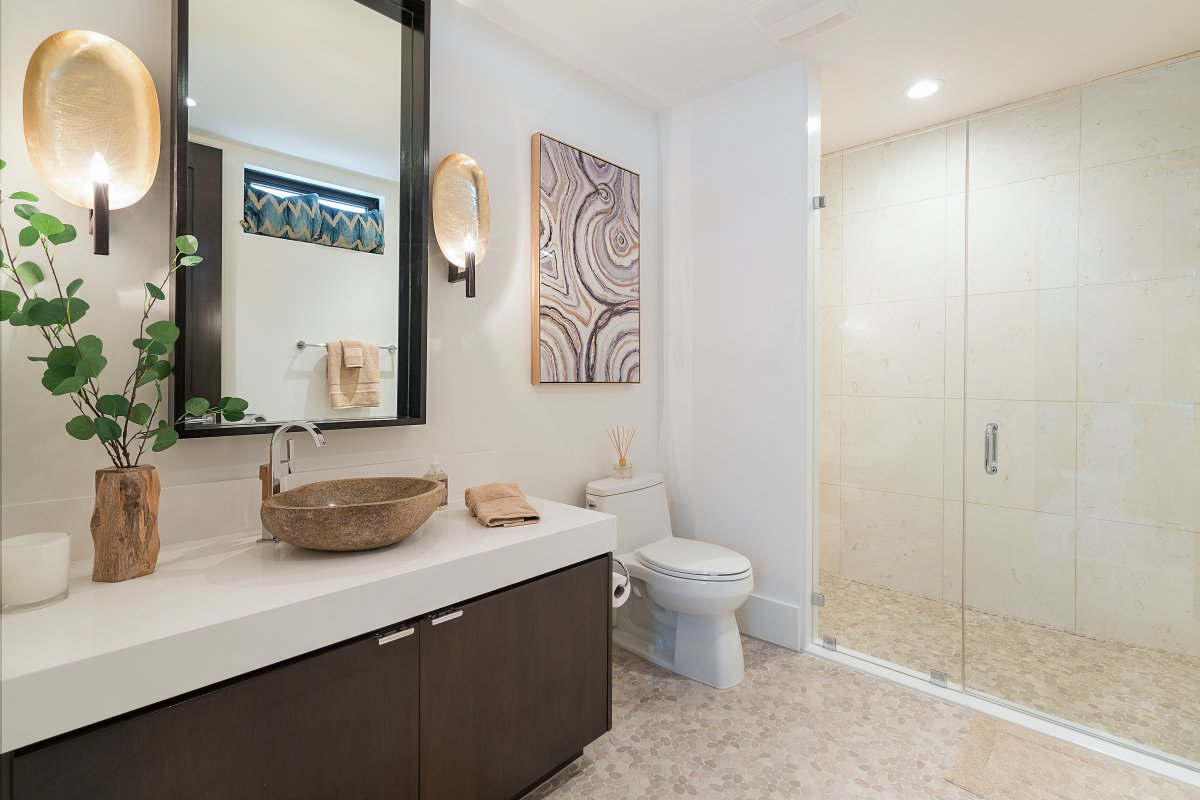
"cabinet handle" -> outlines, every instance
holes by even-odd
[[[458,610],[450,611],[442,614],[431,619],[431,625],[438,625],[458,618],[463,616],[464,611],[460,609]]]
[[[412,626],[403,629],[384,634],[377,634],[377,641],[378,645],[385,645],[398,640],[405,638],[414,634],[415,630]]]

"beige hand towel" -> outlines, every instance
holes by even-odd
[[[379,379],[379,346],[348,340],[327,342],[327,378],[329,385],[331,406],[335,409],[371,407],[380,407],[381,397]],[[359,350],[357,358],[346,350]],[[347,362],[360,361],[360,366],[356,367]]]
[[[344,367],[355,369],[364,367],[363,343],[353,340],[341,340]]]
[[[508,527],[532,524],[540,521],[539,512],[529,504],[521,488],[516,483],[490,483],[466,489],[465,495],[466,504],[472,514],[478,518],[481,524],[490,527]]]

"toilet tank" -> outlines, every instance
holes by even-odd
[[[603,478],[587,484],[587,507],[617,517],[618,523],[617,537],[618,541],[617,554],[628,553],[642,546],[672,535],[664,483],[661,475],[651,473],[627,479]]]

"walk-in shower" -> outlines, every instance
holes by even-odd
[[[819,268],[819,459],[817,641],[955,688],[1035,712],[1200,769],[1200,116],[1200,57],[1188,57],[823,158]]]

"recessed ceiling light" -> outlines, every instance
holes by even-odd
[[[186,105],[189,107],[196,107],[199,103],[190,97],[186,97]]]
[[[905,95],[911,99],[920,99],[929,97],[938,92],[944,84],[941,80],[929,79],[924,79],[916,82],[909,87]]]

